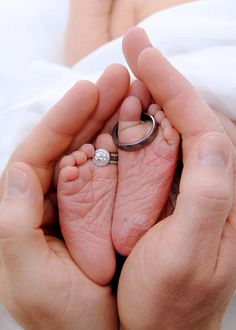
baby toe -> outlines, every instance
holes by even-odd
[[[59,170],[63,169],[65,167],[69,166],[73,166],[77,165],[75,163],[75,159],[72,154],[68,155],[67,155],[62,158],[59,165]]]
[[[163,136],[168,143],[170,145],[174,146],[178,146],[180,141],[180,137],[178,132],[171,126],[169,126],[164,129],[163,130]]]
[[[92,158],[94,153],[94,146],[91,144],[84,144],[84,146],[83,144],[79,150],[83,152],[84,152],[87,157],[87,159]]]
[[[110,134],[105,133],[98,135],[96,142],[96,149],[105,149],[109,152],[117,152],[117,147],[116,147]]]
[[[123,103],[120,108],[119,122],[118,129],[118,134],[119,142],[125,144],[134,143],[144,138],[149,130],[149,123],[145,123],[141,121],[142,105],[139,99],[133,96],[131,96],[126,98],[126,99]]]
[[[60,190],[63,184],[74,180],[77,179],[79,173],[77,167],[71,166],[66,166],[62,168],[59,174],[59,176],[58,189]]]
[[[152,104],[148,107],[148,113],[154,116],[157,116],[155,115],[159,112],[163,113],[164,117],[165,115],[163,111],[161,111],[161,107],[157,104],[154,103]],[[157,118],[156,119],[157,121]]]

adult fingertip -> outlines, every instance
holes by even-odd
[[[114,96],[119,98],[121,93],[122,95],[127,92],[127,90],[129,86],[130,82],[130,78],[128,70],[122,65],[115,63],[113,63],[107,67],[99,78],[96,83],[96,86],[98,90],[99,96],[99,102],[101,97],[103,97],[103,93],[107,99],[107,95],[110,95],[110,91],[116,90]]]
[[[122,65],[117,63],[113,63],[107,67],[102,75],[98,80],[96,85],[99,91],[103,85],[105,88],[108,83],[110,89],[113,85],[116,90],[116,94],[117,92],[117,86],[119,86],[119,93],[124,94],[126,94],[128,88],[130,84],[130,76],[128,70]]]
[[[72,97],[71,93],[75,99],[77,94],[79,98],[82,95],[86,100],[89,96],[91,100],[91,102],[96,104],[98,99],[98,92],[97,88],[95,84],[88,80],[81,80],[77,82],[76,82],[74,86],[70,89],[68,93],[71,94],[68,96]]]
[[[145,75],[147,68],[149,73],[151,66],[153,69],[153,66],[156,67],[163,56],[158,49],[151,47],[147,47],[141,51],[137,59],[137,65],[139,72],[142,78],[143,72]]]
[[[76,82],[72,88],[80,89],[83,88],[89,89],[89,88],[93,89],[95,87],[96,90],[96,85],[92,82],[88,80],[80,80]]]
[[[117,72],[124,75],[129,80],[130,78],[129,73],[126,67],[121,64],[117,63],[113,63],[111,64],[106,68],[104,72],[109,72],[109,74],[111,74],[116,75],[117,73]]]
[[[137,61],[140,54],[144,49],[152,47],[152,45],[144,29],[139,27],[131,27],[126,33],[123,39],[122,46],[123,52],[125,56],[127,62],[130,68],[137,78],[139,77],[139,74],[137,65]]]
[[[156,48],[148,47],[141,51],[137,59],[137,69],[139,73],[139,78],[146,86],[148,90],[156,102],[159,103],[162,101],[160,95],[165,95],[166,91],[164,89],[164,94],[160,88],[163,83],[167,78],[167,72],[169,69],[167,63],[169,64],[163,56]],[[173,88],[173,83],[168,85],[168,89]],[[170,76],[171,77],[173,76],[173,72]]]
[[[141,43],[142,41],[142,48],[151,47],[152,47],[152,45],[146,32],[144,28],[136,26],[135,27],[131,27],[125,34],[123,40],[123,46],[128,42],[134,39],[139,40]]]
[[[130,83],[130,76],[128,70],[122,65],[118,63],[113,63],[107,67],[100,78],[98,79],[97,83],[98,89],[99,87],[101,82],[108,81],[110,85],[113,81],[115,85],[120,82],[123,84],[119,86],[124,89],[126,90]]]

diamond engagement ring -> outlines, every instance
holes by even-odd
[[[116,165],[118,164],[118,153],[109,153],[107,150],[103,149],[96,149],[93,158],[93,162],[96,166],[101,167],[103,167],[109,164],[113,164]]]
[[[150,115],[149,113],[143,112],[141,115],[141,121],[147,121],[151,122],[152,126],[151,130],[150,130],[144,138],[140,140],[133,143],[122,143],[119,141],[118,134],[118,123],[115,125],[112,131],[112,136],[114,144],[120,149],[122,150],[129,151],[136,151],[141,149],[150,144],[155,138],[158,132],[158,124],[154,116]]]

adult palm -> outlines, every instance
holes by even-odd
[[[124,34],[130,27],[134,26],[148,16],[160,10],[180,4],[191,0],[94,0],[90,1],[76,0],[70,0],[70,10],[65,41],[65,60],[68,65],[72,65],[82,58],[106,43]]]
[[[0,293],[1,299],[14,317],[25,329],[112,329],[118,327],[116,300],[113,296],[110,286],[99,286],[84,275],[80,266],[75,263],[62,239],[60,239],[54,226],[57,220],[47,197],[52,185],[53,174],[56,162],[68,149],[75,148],[92,138],[103,126],[116,110],[118,105],[129,90],[129,76],[127,71],[119,65],[115,65],[107,69],[95,85],[86,81],[79,82],[51,109],[30,134],[16,149],[1,179],[0,186],[1,195],[0,212]]]
[[[168,62],[157,50],[153,49],[146,35],[142,29],[134,28],[125,37],[123,47],[128,62],[134,73],[144,82],[155,101],[161,105],[171,122],[181,134],[184,166],[176,208],[173,215],[155,225],[137,244],[127,259],[121,274],[118,291],[118,307],[120,320],[123,329],[219,329],[226,306],[235,289],[236,283],[236,238],[235,207],[236,203],[235,164],[235,129],[227,120],[220,117],[221,121],[185,78],[171,66]]]

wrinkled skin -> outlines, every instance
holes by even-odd
[[[118,150],[119,158],[118,167],[111,164],[101,168],[94,165],[91,159],[94,153],[94,147],[87,144],[83,145],[79,150],[63,158],[61,162],[58,189],[58,196],[60,223],[64,239],[74,259],[88,277],[99,284],[104,285],[110,282],[115,273],[115,251],[123,255],[128,255],[138,240],[152,225],[156,223],[167,200],[175,170],[178,154],[179,136],[165,116],[158,105],[152,104],[147,111],[154,115],[159,125],[159,129],[156,137],[152,143],[139,151],[130,152]],[[140,140],[145,137],[150,129],[150,123],[140,122],[142,105],[138,98],[131,96],[124,101],[119,110],[119,139],[125,143],[130,143]],[[98,136],[95,149],[104,148],[110,152],[117,152],[110,134],[103,134]]]
[[[225,308],[235,289],[236,268],[235,205],[235,126],[227,118],[220,116],[220,120],[188,82],[157,51],[152,48],[143,31],[136,29],[129,32],[125,39],[124,48],[127,60],[136,76],[142,79],[156,102],[164,109],[167,116],[181,134],[184,168],[176,209],[173,215],[155,226],[139,241],[127,259],[120,278],[118,290],[118,309],[121,328],[126,329],[219,329]],[[109,120],[128,91],[129,80],[126,70],[116,66],[106,72],[96,86],[86,82],[79,83],[54,107],[16,150],[1,180],[0,227],[0,291],[1,299],[15,318],[27,329],[117,329],[119,325],[115,299],[112,295],[110,286],[100,286],[88,279],[74,261],[63,241],[57,238],[56,232],[48,236],[48,225],[55,220],[54,215],[43,217],[55,163],[64,153],[76,149],[86,141],[93,139],[99,130],[109,128]],[[169,77],[176,83],[170,87]],[[113,71],[119,79],[113,80]],[[107,107],[101,106],[105,99]]]

